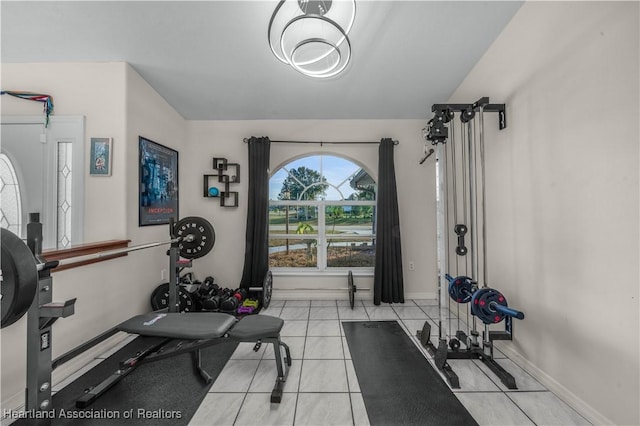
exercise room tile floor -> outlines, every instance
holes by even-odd
[[[285,387],[281,404],[270,404],[270,394],[277,376],[272,345],[265,345],[257,352],[253,352],[254,343],[240,343],[189,424],[195,426],[222,425],[370,425],[348,347],[340,321],[368,320],[396,320],[403,326],[421,352],[431,361],[430,357],[415,336],[417,330],[421,330],[425,320],[431,321],[433,335],[437,335],[437,304],[435,300],[408,300],[403,304],[373,306],[371,301],[357,301],[353,311],[347,301],[323,300],[304,300],[286,301],[274,300],[264,314],[284,318],[285,325],[281,333],[283,341],[289,345],[293,361]],[[499,351],[495,350],[494,356],[498,363],[515,377],[519,390],[508,390],[501,382],[482,362],[475,360],[450,360],[450,364],[459,377],[461,388],[453,391],[480,425],[589,425],[588,421],[558,398]],[[449,325],[455,330],[459,321],[452,313]],[[467,318],[465,313],[459,320],[464,323]]]

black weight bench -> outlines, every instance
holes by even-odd
[[[253,350],[258,351],[262,343],[272,343],[274,348],[277,371],[276,383],[271,395],[271,403],[280,403],[291,360],[289,347],[280,340],[280,332],[284,324],[282,319],[264,315],[253,315],[237,320],[234,316],[222,313],[180,313],[155,312],[131,318],[118,326],[118,330],[143,336],[162,337],[162,340],[139,352],[134,356],[120,363],[120,368],[104,381],[88,390],[76,403],[76,408],[85,408],[140,365],[184,353],[193,353],[194,366],[206,384],[210,384],[213,378],[201,367],[201,349],[223,342],[228,339],[240,342],[257,342]]]

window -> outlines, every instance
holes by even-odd
[[[14,187],[2,188],[2,227],[6,227],[22,238],[26,238],[26,225],[29,213],[39,213],[43,228],[43,249],[67,248],[71,245],[83,242],[84,210],[84,181],[82,172],[84,164],[84,118],[52,116],[49,126],[45,128],[41,117],[3,117],[1,129],[2,147],[2,176],[4,183],[13,175]],[[16,195],[10,195],[12,190]]]
[[[0,152],[0,226],[12,232],[17,235],[20,235],[22,226],[22,203],[19,184],[14,166],[9,158],[4,154]]]
[[[314,155],[291,161],[272,174],[269,184],[270,209],[269,214],[269,267],[274,268],[294,268],[302,270],[328,271],[332,268],[373,268],[375,261],[375,224],[376,184],[369,174],[360,166],[346,159],[328,155]]]

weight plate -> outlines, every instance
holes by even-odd
[[[163,283],[154,290],[151,296],[151,305],[153,310],[168,309],[169,305],[169,283]],[[178,296],[179,302],[179,312],[192,312],[196,310],[196,304],[193,295],[180,287]]]
[[[350,269],[348,272],[348,283],[349,301],[351,309],[353,309],[354,308],[356,288],[354,284],[352,271]]]
[[[168,295],[169,283],[164,283],[156,287],[152,293],[150,299],[151,306],[154,311],[156,310],[163,309],[168,307]],[[165,292],[167,294],[167,298],[165,300],[164,296]]]
[[[462,303],[463,304],[467,303],[471,300],[473,292],[473,280],[469,277],[463,276],[459,276],[450,280],[449,281],[448,291],[451,298],[458,303]]]
[[[482,288],[475,292],[471,300],[471,310],[472,314],[478,317],[483,323],[488,324],[499,323],[505,318],[505,314],[498,311],[491,307],[491,303],[495,303],[507,307],[507,302],[504,296],[497,290],[489,288]]]
[[[265,309],[269,306],[271,299],[273,287],[273,282],[272,271],[268,270],[263,281],[262,296],[262,304]]]
[[[195,259],[206,255],[211,251],[215,243],[215,232],[213,227],[206,219],[199,217],[186,217],[177,222],[175,229],[175,237],[184,239],[179,244],[180,256],[189,259]],[[193,236],[193,241],[188,241],[185,240],[188,235]]]
[[[38,273],[35,258],[26,244],[17,236],[2,227],[1,232],[1,268],[2,272],[1,293],[1,327],[3,328],[12,324],[21,318],[27,311],[31,305],[37,292],[38,282]]]

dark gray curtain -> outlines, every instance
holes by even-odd
[[[377,202],[376,247],[374,283],[374,304],[378,306],[381,302],[394,303],[404,303],[403,276],[399,219],[394,162],[394,142],[387,138],[381,140],[379,148],[378,187]]]
[[[245,289],[254,286],[262,287],[263,280],[268,269],[268,210],[269,204],[268,195],[270,148],[270,141],[268,137],[251,137],[248,141],[249,169],[249,186],[244,267],[240,287]]]

